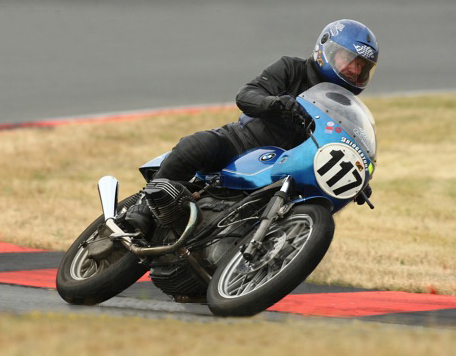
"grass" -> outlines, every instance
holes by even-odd
[[[456,113],[456,95],[441,95],[392,98],[368,98],[364,99],[376,119],[379,145],[378,164],[372,183],[374,210],[352,204],[336,216],[336,235],[328,254],[309,280],[317,283],[420,292],[434,291],[438,293],[456,295],[456,246],[455,229],[456,170],[452,169],[452,157],[456,157],[456,131],[452,127]],[[0,240],[26,246],[65,250],[86,226],[101,212],[96,183],[102,175],[114,175],[120,180],[120,198],[136,193],[145,183],[136,168],[150,159],[172,148],[179,138],[199,130],[209,129],[237,119],[239,112],[234,108],[195,114],[164,115],[138,121],[84,124],[73,124],[47,129],[26,129],[1,132],[0,204],[3,208],[0,217]]]
[[[454,341],[456,337],[456,330],[447,329],[407,328],[393,325],[345,321],[339,322],[316,319],[309,319],[305,322],[285,321],[280,323],[268,322],[256,319],[203,323],[190,323],[173,320],[148,320],[136,318],[125,318],[90,316],[46,314],[35,313],[21,316],[6,315],[0,316],[0,345],[3,356],[29,355],[32,349],[34,355],[63,355],[68,356],[91,355],[139,355],[150,354],[155,356],[200,355],[218,355],[222,356],[241,355],[293,355],[302,353],[320,355],[362,356],[367,355],[404,355],[427,356],[435,354],[443,356],[454,355]]]

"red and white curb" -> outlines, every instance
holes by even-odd
[[[392,291],[361,291],[363,292],[337,293],[324,293],[290,294],[267,310],[272,311],[310,316],[337,317],[347,318],[373,316],[400,313],[406,313],[452,309],[456,309],[456,297],[452,296],[429,294],[421,294]],[[22,286],[53,289],[57,288],[55,281],[58,268],[49,269],[37,269],[0,272],[0,284],[18,285]],[[12,244],[0,242],[0,271],[1,269],[1,261],[9,254],[24,253],[24,261],[30,253],[46,255],[47,250],[30,249]],[[137,283],[146,282],[151,283],[147,272]]]

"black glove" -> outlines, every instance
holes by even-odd
[[[358,205],[361,205],[365,203],[366,201],[361,193],[357,195],[354,200]],[[369,184],[363,189],[365,190],[361,191],[368,197],[369,199],[372,194],[372,189]]]
[[[282,119],[287,121],[289,120],[297,124],[301,124],[311,119],[310,115],[307,112],[293,97],[288,95],[278,97],[279,101],[282,105],[281,116]]]
[[[269,96],[264,99],[262,105],[266,110],[279,116],[285,121],[291,122],[301,125],[308,122],[312,119],[305,109],[296,101],[296,99],[289,95],[284,95],[282,96]]]

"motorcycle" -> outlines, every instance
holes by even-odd
[[[67,303],[87,305],[98,304],[116,295],[134,283],[149,270],[152,284],[179,302],[205,302],[216,316],[250,316],[265,310],[287,295],[308,277],[321,261],[331,244],[335,227],[333,215],[362,194],[369,206],[373,208],[363,191],[374,174],[376,159],[376,146],[375,123],[372,115],[362,101],[346,89],[330,83],[321,83],[302,93],[297,100],[313,118],[313,123],[307,127],[309,138],[293,149],[285,150],[278,147],[262,147],[251,150],[238,157],[219,172],[208,174],[199,173],[189,182],[178,184],[172,181],[151,179],[166,155],[155,158],[138,169],[148,183],[144,189],[117,204],[118,181],[113,177],[106,176],[100,179],[98,186],[103,212],[76,240],[66,253],[59,267],[56,281],[59,294]],[[154,231],[145,233],[129,224],[124,216],[130,207],[140,203],[147,198],[147,204],[154,217]]]

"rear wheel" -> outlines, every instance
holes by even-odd
[[[248,316],[256,314],[270,307],[289,293],[308,277],[307,276],[314,270],[329,248],[334,232],[334,223],[331,213],[325,208],[318,205],[301,205],[294,208],[283,218],[276,221],[270,228],[263,242],[263,247],[257,254],[251,262],[246,261],[238,248],[234,249],[228,253],[216,271],[209,285],[207,298],[210,310],[216,315],[223,316]],[[251,233],[240,245],[247,243],[252,238]]]
[[[69,303],[74,304],[92,305],[100,303],[120,293],[139,279],[147,270],[146,266],[139,264],[139,258],[128,251],[121,245],[111,241],[100,233],[104,226],[104,217],[100,216],[80,235],[69,249],[62,260],[58,270],[56,282],[58,292],[63,299]],[[138,197],[134,195],[119,203],[119,208],[132,206]]]

